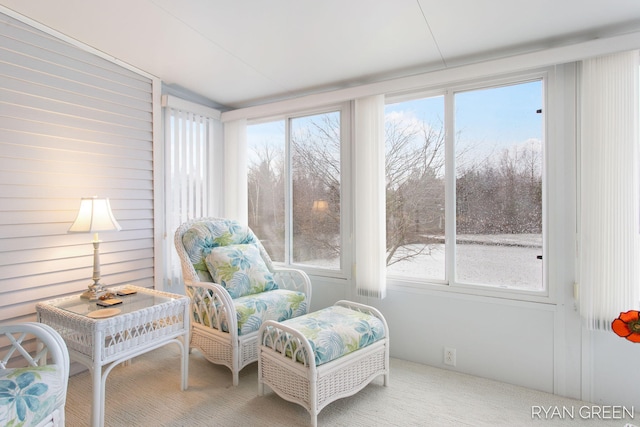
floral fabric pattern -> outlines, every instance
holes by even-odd
[[[289,320],[281,323],[298,331],[307,338],[314,353],[316,366],[326,363],[371,344],[383,338],[385,334],[384,325],[381,320],[374,316],[344,307],[338,306],[333,306]]]
[[[23,427],[36,425],[46,417],[53,409],[58,401],[64,398],[58,372],[58,368],[54,365],[0,370],[0,425],[10,427]]]
[[[250,244],[240,244],[213,248],[205,260],[206,265],[214,281],[222,285],[233,299],[247,295],[255,294],[276,289],[278,288],[271,273],[264,262],[256,245]]]
[[[264,321],[269,320],[282,321],[305,314],[307,311],[307,305],[306,296],[304,293],[282,289],[277,289],[272,291],[241,297],[233,300],[237,315],[238,331],[238,335],[245,335],[258,330]],[[221,320],[221,328],[217,325],[209,325],[208,319],[203,319],[203,324],[217,329],[221,329],[224,332],[229,332],[228,323],[224,317]]]
[[[183,234],[182,239],[184,247],[193,265],[201,280],[207,282],[212,282],[213,279],[208,270],[206,264],[206,257],[210,254],[212,249],[218,247],[233,244],[244,244],[257,243],[258,240],[251,230],[247,227],[240,225],[237,221],[225,219],[218,221],[204,221],[195,223]],[[270,259],[264,261],[272,272],[273,267],[270,263]]]

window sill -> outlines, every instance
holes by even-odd
[[[387,289],[393,291],[422,294],[429,294],[438,295],[449,294],[462,297],[472,297],[487,298],[495,301],[496,299],[508,301],[521,302],[530,302],[546,304],[556,306],[557,302],[550,294],[548,290],[536,292],[477,285],[450,285],[443,283],[430,283],[425,281],[401,279],[392,277],[387,277]]]

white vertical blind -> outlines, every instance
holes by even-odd
[[[590,329],[610,329],[610,325],[620,312],[638,308],[640,283],[639,209],[638,162],[638,84],[639,52],[634,51],[590,59],[582,62],[581,83],[581,122],[579,154],[580,180],[580,236],[579,259],[580,301],[581,312]]]
[[[104,283],[108,286],[130,283],[146,287],[154,287],[153,188],[153,79],[123,67],[0,12],[0,319],[8,321],[33,320],[37,301],[84,291],[91,282],[93,255],[91,234],[68,234],[67,230],[75,218],[82,197],[110,197],[113,214],[122,227],[121,232],[101,233],[101,272]]]
[[[182,279],[180,262],[174,247],[174,233],[181,223],[194,218],[219,215],[220,198],[215,190],[216,182],[215,166],[216,144],[220,138],[218,131],[220,127],[218,111],[170,96],[163,96],[163,104],[165,111],[165,197],[166,239],[164,247],[165,253],[164,283],[165,289],[176,292],[182,289]]]
[[[385,198],[385,165],[384,160],[385,150],[384,127],[384,96],[379,95],[355,100],[355,104],[354,179],[354,200],[355,218],[354,222],[355,240],[355,282],[358,295],[383,299],[386,295],[386,221]]]
[[[224,151],[225,177],[225,210],[225,217],[234,219],[245,225],[248,224],[248,187],[247,180],[248,172],[247,157],[248,153],[246,131],[246,119],[242,119],[224,123],[225,141]]]

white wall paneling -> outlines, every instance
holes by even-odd
[[[93,251],[91,234],[66,234],[75,217],[81,197],[109,197],[114,215],[123,228],[121,232],[101,233],[100,255],[102,280],[107,286],[130,283],[152,288],[154,283],[153,79],[7,15],[0,14],[0,190],[0,321],[33,320],[36,301],[80,292],[91,282]]]

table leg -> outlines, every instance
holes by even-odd
[[[103,427],[104,419],[104,405],[103,390],[101,386],[101,369],[100,365],[96,363],[91,370],[92,380],[93,401],[92,402],[92,420],[91,425],[94,427]]]
[[[190,333],[188,329],[182,339],[182,382],[181,386],[182,392],[188,388],[189,352],[189,343]]]

